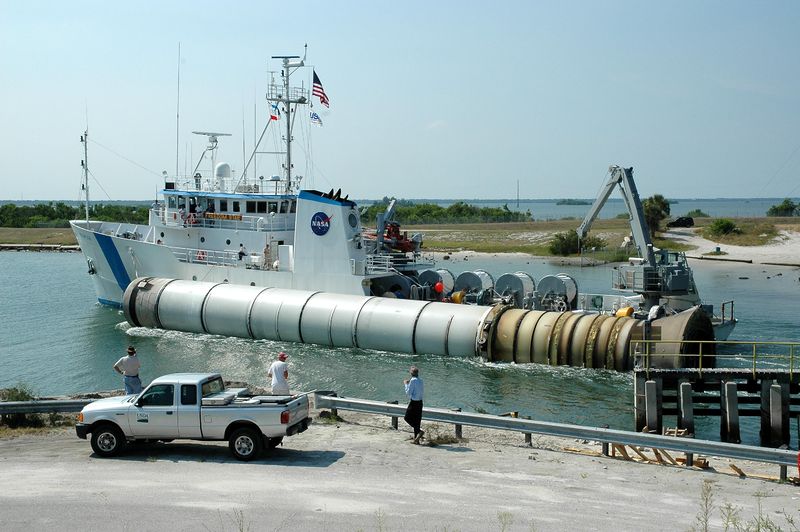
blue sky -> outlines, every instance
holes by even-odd
[[[83,155],[79,137],[89,119],[90,167],[98,183],[90,182],[94,199],[149,199],[162,184],[161,170],[176,171],[176,47],[181,43],[181,114],[179,170],[190,169],[206,143],[191,130],[215,130],[234,134],[223,141],[219,156],[241,172],[243,120],[247,153],[252,150],[254,107],[260,133],[267,111],[263,98],[275,54],[302,54],[303,43],[309,43],[307,63],[315,67],[332,102],[329,110],[317,105],[324,128],[297,127],[298,157],[295,170],[315,189],[339,188],[354,198],[514,198],[518,180],[521,198],[595,197],[610,163],[635,167],[639,194],[675,197],[797,197],[800,189],[800,2],[682,1],[660,3],[636,1],[553,2],[505,1],[301,2],[24,2],[0,0],[0,152],[3,162],[1,199],[78,199]],[[273,157],[261,156],[258,174],[277,174]],[[297,79],[309,85],[310,71]]]

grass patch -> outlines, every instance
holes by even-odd
[[[0,227],[0,243],[5,244],[39,244],[62,245],[77,245],[77,241],[74,234],[70,228],[14,228]]]
[[[762,246],[770,243],[778,236],[779,232],[775,225],[767,222],[749,219],[741,219],[736,222],[737,231],[721,235],[713,233],[713,225],[706,226],[700,229],[700,234],[705,238],[723,244],[742,246]]]
[[[335,424],[346,421],[342,417],[328,410],[322,410],[318,416],[318,422],[324,424]]]
[[[430,427],[426,427],[424,438],[429,446],[433,446],[462,443],[467,440],[456,438],[454,434],[444,429],[437,426],[432,426]]]

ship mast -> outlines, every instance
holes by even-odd
[[[305,54],[301,60],[299,56],[272,56],[272,59],[282,59],[282,72],[283,82],[282,87],[275,84],[270,84],[267,96],[267,100],[271,102],[279,102],[283,104],[286,115],[286,136],[285,140],[286,148],[286,159],[284,167],[285,173],[285,194],[291,194],[293,185],[291,144],[292,140],[292,128],[293,124],[291,104],[295,104],[295,112],[299,104],[306,104],[308,100],[305,89],[290,86],[290,75],[296,69],[304,66]]]
[[[83,181],[82,185],[85,195],[85,215],[88,228],[89,218],[89,193],[88,170],[88,127],[80,139],[80,140],[83,145],[84,151],[84,159],[80,162],[83,169]]]

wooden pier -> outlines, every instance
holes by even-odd
[[[695,417],[714,416],[720,418],[720,438],[723,442],[740,443],[740,418],[746,416],[760,416],[760,445],[771,447],[789,446],[791,438],[790,419],[796,419],[800,425],[800,372],[786,369],[721,368],[695,369],[665,369],[639,368],[635,370],[634,397],[635,427],[637,431],[647,431],[662,434],[665,428],[664,416],[675,416],[677,429],[684,430],[689,435],[695,433]]]

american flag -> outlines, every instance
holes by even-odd
[[[323,88],[320,80],[315,71],[313,71],[313,82],[312,95],[319,97],[320,103],[326,106],[326,107],[330,107],[328,98]]]

